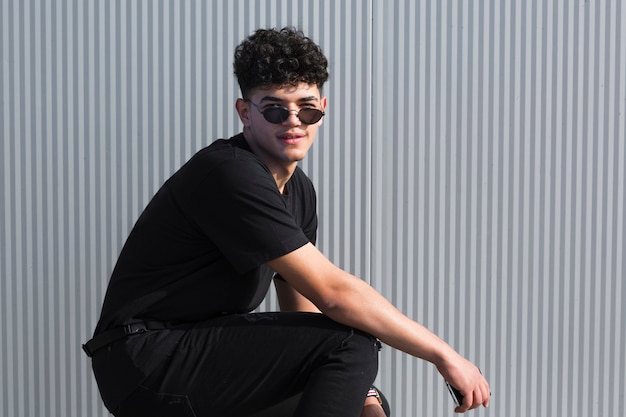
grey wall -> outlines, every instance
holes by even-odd
[[[331,60],[328,115],[304,167],[318,187],[321,222],[319,246],[333,261],[369,281],[408,315],[426,324],[481,367],[492,383],[492,408],[473,412],[477,416],[617,416],[623,414],[626,377],[624,306],[626,267],[626,121],[626,6],[620,1],[387,1],[379,0],[259,1],[84,1],[0,0],[0,194],[0,416],[105,416],[87,359],[79,349],[94,327],[109,274],[130,227],[159,185],[198,148],[240,130],[233,106],[238,93],[231,69],[233,47],[256,27],[298,25],[320,43]],[[387,347],[383,349],[378,383],[388,393],[397,417],[452,415],[451,401],[433,367]],[[261,309],[276,308],[273,292]]]

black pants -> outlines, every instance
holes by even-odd
[[[301,417],[359,416],[366,393],[376,377],[378,362],[378,349],[375,338],[337,323],[320,314],[304,313],[260,313],[223,316],[197,325],[185,332],[174,351],[113,413],[118,417],[186,417],[239,417],[250,416],[301,393],[294,415]]]

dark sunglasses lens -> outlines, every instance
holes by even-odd
[[[289,112],[287,109],[279,107],[270,107],[265,109],[262,113],[264,117],[268,122],[273,123],[283,123],[289,116]]]
[[[312,124],[316,123],[323,117],[324,113],[318,109],[308,108],[304,108],[299,111],[298,116],[300,120],[304,123],[308,124]]]

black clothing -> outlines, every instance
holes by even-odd
[[[258,306],[265,296],[274,273],[263,264],[292,251],[311,241],[315,243],[317,226],[316,197],[313,185],[301,169],[297,168],[286,186],[287,193],[281,195],[269,170],[250,150],[242,134],[228,140],[219,140],[198,152],[163,185],[138,219],[122,250],[110,281],[96,333],[138,318],[180,322],[195,322],[221,314],[249,312]]]
[[[283,417],[359,416],[368,389],[376,376],[378,352],[375,338],[337,323],[320,314],[310,313],[252,313],[240,315],[228,315],[197,324],[181,338],[175,350],[114,413],[118,417],[158,416],[169,417],[246,417],[287,399],[299,392],[303,392],[295,412]]]
[[[315,189],[307,176],[297,167],[281,195],[270,171],[251,151],[241,134],[227,140],[219,140],[198,152],[163,185],[142,213],[125,243],[111,277],[100,319],[94,334],[137,321],[156,320],[168,323],[168,328],[129,336],[97,351],[93,357],[93,368],[105,404],[116,415],[155,415],[156,409],[145,408],[148,396],[162,415],[184,415],[182,409],[169,410],[159,398],[192,410],[198,415],[229,416],[242,415],[276,403],[299,391],[304,391],[300,404],[303,416],[323,409],[313,405],[312,395],[342,397],[323,406],[344,412],[357,404],[360,410],[364,396],[376,375],[377,355],[373,338],[316,314],[247,314],[257,307],[266,295],[274,273],[264,264],[316,240],[317,221]],[[217,386],[221,394],[216,399]]]

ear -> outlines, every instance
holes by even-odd
[[[238,114],[240,119],[245,127],[250,127],[250,107],[247,101],[241,98],[238,98],[235,104],[236,110]]]

